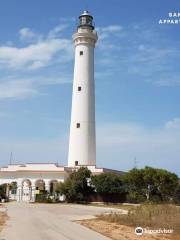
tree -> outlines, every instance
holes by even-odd
[[[176,190],[173,195],[173,200],[176,204],[180,204],[180,184],[179,184]]]
[[[126,186],[126,191],[128,192],[127,197],[127,201],[130,202],[136,203],[145,201],[146,199],[146,194],[145,196],[146,189],[145,182],[144,184],[143,177],[143,170],[141,169],[134,168],[128,172],[124,177],[124,179]]]
[[[162,169],[157,169],[156,172],[154,179],[154,184],[156,188],[159,192],[161,194],[162,200],[166,201],[170,200],[173,196],[174,193],[178,187],[179,183],[178,182],[178,176],[175,174]]]
[[[96,192],[99,193],[107,194],[108,193],[120,193],[124,192],[124,187],[123,182],[121,176],[118,175],[113,173],[101,173],[103,174],[93,176],[91,182],[94,187]]]
[[[143,180],[143,170],[141,169],[134,168],[128,172],[124,177],[124,181],[126,182],[128,190],[131,191],[141,191],[144,187],[145,189],[145,184]]]
[[[88,196],[93,190],[91,186],[89,184],[89,180],[91,177],[91,171],[84,167],[78,169],[78,171],[74,171],[64,183],[59,183],[58,187],[57,188],[57,192],[61,194],[65,195],[67,201],[70,202],[75,202],[86,201]]]
[[[1,185],[0,186],[0,199],[5,199],[6,197],[6,190],[7,184],[3,184]]]
[[[128,193],[128,199],[133,201],[137,201],[135,199],[138,201],[148,200],[155,201],[168,201],[172,198],[173,198],[174,191],[177,189],[178,185],[178,178],[176,174],[167,171],[163,169],[159,169],[148,167],[143,168],[145,169],[137,169],[135,168],[128,172],[125,177],[125,180],[127,184]]]

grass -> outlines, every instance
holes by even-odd
[[[140,204],[125,204],[117,203],[119,204],[105,203],[91,203],[88,205],[98,207],[103,207],[112,208],[119,209],[130,210],[132,208],[132,205],[134,206],[133,207],[140,206],[138,205]]]
[[[180,207],[173,205],[164,204],[160,205],[150,204],[146,204],[148,205],[139,205],[141,206],[132,207],[128,210],[128,214],[124,215],[116,213],[112,213],[107,215],[100,215],[99,218],[101,220],[105,220],[105,221],[117,223],[121,225],[131,226],[133,227],[140,226],[145,228],[158,229],[160,228],[173,229],[175,235],[180,235]]]

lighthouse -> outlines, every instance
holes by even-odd
[[[79,17],[79,24],[76,31],[73,35],[73,41],[75,49],[74,76],[73,82],[72,105],[71,116],[70,133],[69,144],[68,163],[68,167],[83,166],[96,166],[96,139],[95,116],[95,94],[94,71],[94,49],[98,38],[95,29],[94,30],[93,18],[88,11],[84,11]]]

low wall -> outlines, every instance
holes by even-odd
[[[121,203],[126,201],[126,195],[125,193],[119,194],[121,193],[105,194],[94,193],[92,194],[87,197],[87,201],[90,202],[98,202],[113,203]]]

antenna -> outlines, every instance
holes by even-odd
[[[137,164],[138,162],[135,156],[134,159],[134,168],[137,168]]]
[[[11,152],[10,156],[10,160],[9,164],[11,165],[13,160],[13,153]]]

